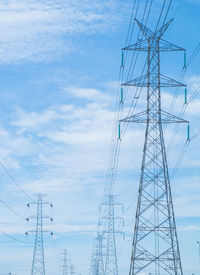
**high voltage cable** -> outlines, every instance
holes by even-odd
[[[200,50],[200,42],[197,47],[195,49],[191,55],[189,59],[189,65],[187,62],[187,66],[182,68],[181,74],[179,80],[180,82],[183,79],[187,69],[192,62],[196,56],[197,49]],[[200,87],[198,87],[189,98],[187,102],[187,104],[184,104],[181,111],[179,116],[183,116],[188,105],[195,97],[199,92],[200,91]],[[179,124],[177,125],[176,125],[169,143],[168,146],[167,151],[168,149],[168,155],[170,151],[174,142],[176,135],[180,126]],[[176,99],[177,98],[179,89],[177,88],[175,91],[175,100],[174,97],[170,106],[170,112],[172,111],[175,105]]]
[[[167,151],[167,155],[169,155],[170,152],[174,142],[176,136],[180,126],[180,124],[177,124],[174,129],[168,145],[166,151]],[[181,111],[179,115],[179,117],[183,117],[184,114],[187,106],[187,104],[184,104],[182,107]]]
[[[196,57],[200,50],[200,42],[195,49],[190,57],[187,62],[187,66],[189,66],[194,59]]]
[[[128,80],[130,77],[131,76],[133,75],[137,62],[140,52],[138,51],[134,51],[133,54],[131,62],[126,79]],[[153,0],[151,0],[149,8],[146,19],[144,24],[146,27],[146,25],[148,21],[149,17],[153,2]],[[142,34],[140,29],[139,28],[138,35],[136,41],[138,41],[138,40],[143,38],[144,37],[143,32]],[[142,23],[143,23],[145,14],[146,12],[148,1],[147,1],[145,6],[145,10],[143,14],[143,16],[141,22]],[[129,89],[128,85],[126,88],[125,86],[125,91],[124,100],[125,100]],[[136,97],[137,91],[136,89],[135,97]],[[134,23],[135,25],[135,21],[134,19]],[[130,51],[125,51],[128,52]],[[140,35],[141,33],[141,37]],[[134,59],[135,57],[135,61]],[[128,56],[128,53],[127,54]]]
[[[191,64],[192,63],[199,52],[200,50],[200,43],[199,43],[190,56],[187,62],[185,67],[183,67],[183,68],[180,75],[179,80],[180,81],[182,81],[183,77],[184,78],[186,71]],[[180,89],[179,86],[177,89],[176,87],[175,93],[175,97],[174,97],[172,102],[170,106],[170,111],[173,110],[176,100],[176,99],[178,95],[178,93]],[[199,88],[200,90],[200,87]]]
[[[187,140],[184,145],[182,150],[178,158],[175,166],[170,177],[171,181],[174,178],[180,164],[183,159],[185,154],[187,150],[189,145],[193,139],[195,139],[200,136],[200,131],[196,132],[192,137],[191,135],[190,140]]]
[[[12,235],[10,235],[6,233],[1,230],[0,229],[0,233],[12,240],[18,242],[23,243],[29,245],[30,243],[24,241],[11,236]]]
[[[136,52],[134,52],[132,57],[131,62],[128,73],[127,78],[129,78],[129,75],[133,73],[134,68],[135,64],[137,61],[138,56],[139,52],[136,54]],[[144,20],[144,17],[146,12],[148,3],[149,1],[147,0],[145,6],[145,7],[142,18],[141,22],[145,21]],[[130,43],[132,38],[132,34],[131,34],[128,44],[125,44],[125,47],[130,45]],[[151,0],[150,5],[150,6],[148,14],[149,15],[153,1],[154,0]],[[138,33],[137,40],[139,39],[141,31],[139,29]],[[135,19],[133,22],[132,32],[135,26]],[[128,56],[128,51],[126,51],[126,56]],[[148,19],[148,15],[147,17],[147,21],[146,19],[145,26],[146,24]],[[135,18],[137,18],[137,12],[135,15]],[[143,38],[143,33],[142,36]],[[136,55],[136,59],[135,56]],[[134,60],[135,57],[135,61]],[[134,66],[133,64],[134,62]],[[133,65],[133,69],[132,67]],[[138,13],[138,10],[137,11]]]
[[[6,172],[10,178],[14,183],[27,197],[32,199],[19,185],[16,181],[12,175],[3,163],[0,160],[0,164],[2,167]],[[15,210],[6,202],[2,199],[0,197],[0,202],[5,206],[13,213],[17,216],[24,221],[25,221],[25,217],[24,217]]]
[[[25,219],[22,215],[17,212],[10,206],[9,205],[9,204],[4,201],[0,198],[0,202],[4,205],[12,212],[17,216],[24,221],[25,221]]]
[[[111,170],[112,168],[111,177],[111,187],[113,190],[113,184],[115,181],[116,176],[116,172],[118,165],[118,158],[120,150],[120,146],[121,140],[118,139],[116,143],[116,146],[113,153],[114,153],[114,157],[112,158],[113,162],[112,160]],[[117,121],[119,121],[121,116],[122,116],[123,106],[123,104],[120,104],[119,106],[119,110],[118,117]],[[144,15],[145,17],[148,1],[148,0],[146,2],[145,9],[143,13],[142,20],[144,20]],[[150,6],[149,11],[147,17],[146,22],[146,24],[150,13],[151,5]],[[116,126],[118,125],[115,125],[115,129],[116,131]],[[119,97],[120,96],[116,97],[119,98]],[[120,111],[121,108],[121,113]],[[138,10],[138,7],[137,8]],[[122,69],[123,71],[123,68]],[[119,103],[119,100],[118,101]]]
[[[196,132],[193,136],[192,135],[190,139],[192,140],[200,136],[200,131]]]
[[[33,200],[29,194],[19,185],[13,176],[9,171],[5,165],[0,161],[0,164],[10,178],[13,183],[19,188],[17,189],[21,189],[19,190],[26,195],[30,200],[31,198],[31,202]]]
[[[122,112],[123,108],[123,104],[120,104],[119,106],[120,89],[121,87],[120,82],[123,77],[123,75],[124,71],[122,67],[120,67],[119,79],[118,86],[118,94],[116,100],[115,114],[114,118],[113,129],[112,140],[110,149],[109,160],[108,164],[107,175],[109,174],[110,168],[111,170],[111,175],[109,187],[111,192],[112,192],[113,184],[113,180],[115,165],[116,157],[119,153],[119,145],[120,141],[118,138],[116,142],[116,129],[117,125],[116,123],[119,119],[119,117]],[[135,1],[134,4],[132,14],[134,14],[134,8],[135,10],[135,17],[137,14],[139,5],[139,1],[138,0],[137,7],[135,7],[137,1]],[[130,21],[130,23],[129,26],[131,23]],[[127,39],[128,41],[128,36]]]
[[[176,164],[173,170],[171,175],[170,176],[170,180],[172,180],[174,178],[180,164],[183,159],[184,156],[187,150],[190,143],[190,140],[187,140],[184,145],[182,150],[180,154]]]
[[[200,91],[200,87],[198,87],[189,98],[188,101],[188,103],[192,101],[197,95]]]
[[[121,65],[119,73],[118,92],[116,100],[115,111],[113,127],[112,135],[112,139],[110,147],[109,157],[108,161],[107,172],[106,174],[108,183],[106,183],[104,195],[105,197],[105,194],[112,194],[113,192],[113,183],[114,169],[116,169],[116,161],[115,163],[116,157],[119,153],[119,147],[120,140],[118,139],[116,139],[116,123],[119,119],[119,113],[118,111],[120,108],[122,113],[123,106],[121,103],[119,106],[120,88],[121,88],[120,81],[123,77],[124,70],[123,69]],[[139,1],[135,0],[134,3],[132,11],[132,19],[134,14],[137,14],[138,9]],[[129,32],[131,31],[131,20],[129,25],[129,29],[127,37],[126,41],[127,40],[128,41]],[[137,8],[136,6],[137,3]],[[100,212],[99,215],[100,217]],[[111,175],[110,173],[111,171]]]
[[[184,78],[186,71],[191,64],[194,60],[200,50],[200,42],[195,49],[189,58],[187,62],[185,67],[183,67],[179,78],[179,81],[182,81],[183,77]],[[176,87],[175,93],[175,97],[173,99],[172,103],[171,103],[169,111],[173,110],[177,96],[178,96],[178,91],[180,90],[179,86],[177,89]],[[200,90],[200,87],[199,88]]]
[[[126,44],[127,46],[128,41],[131,28],[131,25],[133,24],[131,24],[134,18],[134,14],[135,6],[137,1],[135,0],[133,6],[132,13],[131,14],[131,18],[129,24],[127,36],[125,45]],[[132,34],[132,31],[131,32]]]

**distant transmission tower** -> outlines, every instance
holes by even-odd
[[[63,264],[63,273],[61,274],[66,275],[71,275],[71,267],[69,255],[67,252],[66,248],[64,251]]]
[[[27,218],[28,222],[31,218],[36,220],[36,230],[32,230],[28,232],[30,232],[35,233],[35,240],[33,257],[31,275],[45,275],[45,266],[44,253],[43,238],[43,234],[48,232],[52,235],[54,234],[53,233],[43,229],[43,219],[47,219],[54,220],[50,217],[45,215],[43,215],[43,205],[50,205],[52,208],[52,204],[43,200],[44,194],[38,194],[37,197],[37,201],[30,202],[27,206],[30,207],[31,203],[32,204],[37,206],[37,215],[31,216]]]
[[[103,256],[104,258],[103,245],[103,239],[104,234],[98,232],[95,241],[96,241],[95,246],[93,253],[93,255],[91,267],[91,274],[94,275],[105,275],[104,266],[104,261]]]
[[[75,270],[75,268],[74,267],[71,263],[70,268],[71,275],[74,275],[76,273]]]
[[[100,218],[103,220],[106,220],[107,225],[106,226],[107,230],[104,231],[105,234],[107,234],[106,256],[105,259],[105,275],[118,275],[117,250],[116,252],[116,234],[119,233],[123,233],[119,231],[116,231],[115,226],[115,222],[118,218],[118,220],[123,220],[122,217],[119,217],[115,215],[115,210],[116,206],[122,206],[122,204],[118,202],[115,201],[115,196],[110,194],[105,196],[105,202],[101,204],[104,208],[104,216]]]
[[[102,233],[98,233],[97,240],[97,241],[96,259],[97,259],[96,265],[97,263],[96,269],[97,273],[95,274],[100,275],[105,275],[104,267],[104,263],[103,256],[104,258],[103,247],[103,242],[104,234]]]
[[[182,275],[182,269],[175,221],[167,162],[162,125],[164,123],[189,123],[184,120],[161,110],[161,87],[180,87],[185,85],[165,76],[160,73],[160,52],[177,51],[183,51],[185,50],[162,39],[162,37],[167,29],[171,21],[155,32],[153,32],[136,20],[137,24],[144,35],[145,39],[139,41],[123,50],[144,51],[148,53],[148,65],[147,74],[123,84],[125,86],[147,87],[147,110],[124,119],[122,121],[127,122],[146,123],[146,130],[142,164],[138,199],[135,224],[131,262],[129,275],[142,274],[161,274]]]

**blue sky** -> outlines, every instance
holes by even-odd
[[[46,208],[46,213],[54,217],[54,222],[45,226],[54,233],[54,237],[45,236],[45,254],[47,275],[60,274],[61,270],[62,249],[67,248],[71,254],[72,261],[78,273],[87,274],[88,272],[98,217],[98,208],[103,196],[114,115],[121,50],[125,43],[133,1],[125,0],[90,1],[86,0],[65,1],[61,0],[45,0],[41,1],[31,0],[1,0],[0,5],[0,118],[0,160],[9,170],[21,187],[30,195],[40,192],[48,194],[47,200],[54,204],[53,210]],[[200,192],[199,157],[200,137],[191,142],[188,150],[172,183],[172,187],[181,253],[185,274],[198,273],[200,269],[196,242],[200,237]],[[120,274],[126,274],[129,266],[137,193],[139,173],[142,153],[144,128],[135,125],[129,127],[122,141],[118,175],[116,182],[116,191],[118,198],[125,206],[125,242],[119,235],[119,266]],[[15,242],[0,234],[0,275],[10,271],[23,275],[30,273],[34,238],[30,236],[26,237],[24,233],[35,226],[15,215],[1,203],[0,230],[26,243]],[[200,1],[196,0],[174,1],[168,18],[174,17],[174,21],[167,32],[165,39],[186,48],[189,56],[200,41],[199,26]],[[13,183],[4,169],[0,166],[0,197],[24,218],[34,213],[35,208],[27,209],[26,205],[30,200]],[[178,80],[183,63],[183,53],[162,56],[162,71]],[[196,133],[199,129],[200,99],[198,95],[188,106],[184,118],[191,121],[191,134]],[[199,61],[198,55],[187,71],[184,80],[188,85],[188,93],[192,94],[193,90],[200,86]],[[171,171],[185,142],[186,136],[186,126],[181,126],[169,156],[169,167]],[[163,109],[168,110],[173,96],[173,90],[164,90],[163,95]],[[173,112],[178,115],[184,101],[184,91],[180,90]],[[162,2],[155,0],[149,24],[153,26],[154,20]],[[168,144],[173,128],[168,127],[165,131]],[[138,109],[144,109],[146,101],[142,97]],[[123,114],[128,110],[128,101]],[[134,74],[138,77],[139,68]],[[140,1],[142,10],[144,1]]]

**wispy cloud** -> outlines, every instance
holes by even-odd
[[[0,25],[1,29],[0,40],[0,59],[2,63],[8,63],[17,62],[21,60],[44,61],[48,61],[49,59],[56,58],[65,53],[72,50],[74,46],[71,43],[71,36],[74,34],[78,34],[83,33],[88,34],[96,32],[103,32],[114,27],[121,17],[119,16],[120,1],[115,1],[111,0],[107,1],[103,1],[95,0],[96,1],[80,0],[67,1],[55,0],[52,1],[48,0],[43,1],[29,0],[9,1],[8,0],[0,2]]]
[[[110,96],[101,92],[96,89],[81,88],[77,87],[69,87],[64,89],[67,93],[73,97],[81,98],[86,100],[97,101],[101,100],[105,102],[108,102],[106,101],[110,100]]]

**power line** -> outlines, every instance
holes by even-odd
[[[29,244],[30,246],[30,243],[26,242],[11,236],[12,235],[10,235],[6,233],[1,230],[0,229],[0,233],[4,235],[10,239],[14,241],[26,244]]]
[[[7,204],[9,203],[7,203],[1,199],[0,198],[0,202],[4,205],[13,213],[17,216],[24,221],[25,221],[25,219],[22,215],[15,211],[12,207]]]
[[[16,185],[21,192],[25,194],[28,198],[32,200],[31,196],[19,185],[13,176],[7,168],[2,162],[1,160],[0,163],[0,164],[10,178],[12,182]]]

